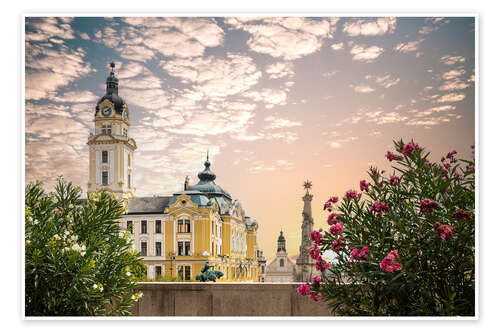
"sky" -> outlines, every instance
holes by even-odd
[[[120,95],[129,107],[131,122],[129,135],[137,141],[135,179],[138,196],[169,195],[182,189],[185,176],[196,182],[208,149],[216,182],[242,203],[245,213],[259,222],[258,243],[268,260],[274,258],[279,232],[283,229],[290,257],[298,254],[301,233],[303,181],[312,180],[314,228],[326,227],[326,213],[322,211],[323,203],[332,195],[342,196],[349,189],[359,190],[359,180],[368,179],[367,170],[371,165],[389,171],[391,166],[384,156],[393,147],[392,140],[414,140],[430,152],[433,162],[454,148],[461,158],[471,159],[474,141],[475,91],[475,23],[473,17],[246,17],[74,17],[27,17],[25,27],[25,174],[27,183],[40,179],[51,190],[59,174],[85,189],[88,181],[88,136],[93,130],[93,116],[97,100],[105,94],[105,82],[111,61],[115,61]]]

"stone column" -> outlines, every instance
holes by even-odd
[[[312,276],[315,269],[315,265],[314,261],[310,258],[309,253],[309,247],[313,245],[310,238],[310,234],[313,230],[314,222],[312,217],[311,204],[312,199],[313,195],[306,193],[302,198],[304,202],[304,206],[302,214],[303,218],[302,227],[302,240],[300,248],[300,252],[299,256],[296,261],[297,265],[297,281],[302,282],[308,282],[312,281]]]

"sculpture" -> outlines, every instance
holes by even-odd
[[[201,271],[201,274],[196,275],[196,280],[198,280],[201,282],[211,281],[216,282],[216,278],[220,278],[224,275],[221,271],[217,270],[213,270],[213,267],[209,265],[208,261],[207,260],[204,266]]]

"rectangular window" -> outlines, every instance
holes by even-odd
[[[123,131],[123,135],[126,136],[127,136],[127,129],[124,128]]]
[[[183,254],[183,242],[178,242],[178,253],[176,253],[180,256],[184,255]]]
[[[162,272],[162,268],[161,266],[157,266],[155,267],[156,271],[156,278],[157,280],[160,276],[161,278]]]
[[[190,242],[188,241],[186,242],[184,242],[185,251],[185,255],[187,256],[191,255],[190,246]]]
[[[184,275],[183,273],[184,269],[183,271],[183,266],[179,266],[178,269],[178,277],[182,280],[184,280]]]
[[[184,231],[184,227],[183,220],[178,220],[178,233],[183,233]]]
[[[155,228],[156,233],[161,233],[162,231],[161,224],[161,220],[156,220],[155,223]]]
[[[191,279],[190,270],[191,267],[189,266],[184,266],[184,280],[186,280],[186,281]]]
[[[147,242],[141,242],[141,256],[147,256]]]
[[[191,232],[190,227],[190,221],[188,220],[184,220],[185,226],[185,231],[186,233],[190,233]]]
[[[102,126],[101,129],[101,133],[104,134],[106,133],[106,126]]]
[[[102,163],[108,163],[108,151],[102,151]]]
[[[156,242],[155,246],[156,252],[156,256],[161,256],[161,247],[162,243],[160,242]]]
[[[108,185],[108,173],[107,171],[103,171],[102,174],[102,184],[104,185]]]
[[[111,125],[108,125],[106,130],[107,134],[111,134],[112,132],[112,130]]]
[[[142,234],[146,234],[147,232],[147,222],[146,220],[142,220],[141,223],[141,232]]]
[[[133,233],[133,221],[127,221],[127,229],[132,235]]]
[[[127,183],[129,189],[131,186],[131,176],[132,175],[128,174]]]

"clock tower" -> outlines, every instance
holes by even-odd
[[[90,193],[100,189],[104,189],[109,191],[115,193],[118,198],[129,198],[134,197],[135,192],[133,172],[134,162],[134,152],[137,147],[134,139],[130,138],[128,134],[129,132],[130,120],[128,107],[124,100],[118,95],[118,80],[114,71],[115,65],[113,61],[110,64],[111,70],[106,82],[106,93],[97,103],[94,116],[94,133],[90,133],[87,144],[89,147],[89,179],[87,192]]]

